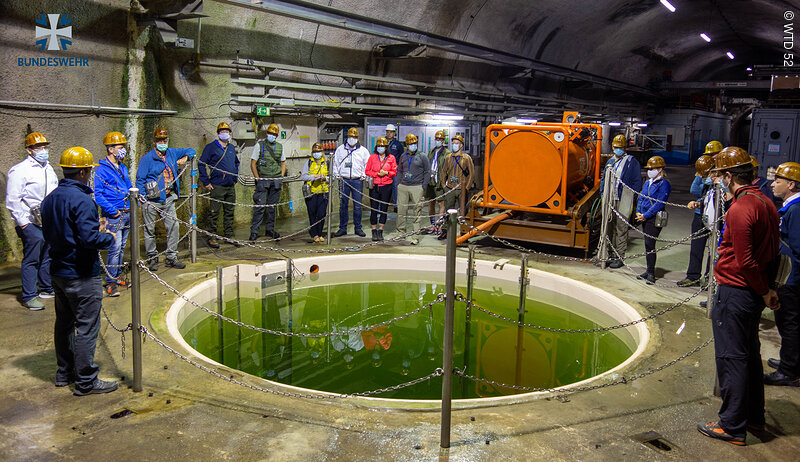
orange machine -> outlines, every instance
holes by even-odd
[[[483,192],[472,198],[466,220],[472,226],[477,227],[497,237],[583,249],[587,254],[600,223],[597,197],[599,197],[602,129],[601,125],[581,123],[579,113],[565,111],[561,123],[539,123],[532,125],[491,125],[487,127]],[[463,234],[457,241],[462,243],[479,232],[462,225]]]

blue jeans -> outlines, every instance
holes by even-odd
[[[122,271],[124,248],[128,239],[130,220],[130,212],[120,212],[120,216],[115,218],[107,217],[107,229],[115,233],[115,240],[113,245],[108,251],[106,264],[108,268],[108,272],[114,277],[112,278],[106,276],[106,283],[116,283]]]
[[[65,380],[75,376],[76,388],[82,391],[91,390],[93,381],[97,378],[99,368],[94,362],[95,349],[100,326],[100,313],[103,294],[101,279],[98,275],[93,277],[69,279],[57,277],[53,278],[55,293],[55,304],[56,318],[54,330],[54,343],[58,368],[56,380]]]
[[[23,244],[23,257],[21,265],[22,294],[21,298],[24,303],[38,296],[38,291],[45,292],[53,292],[50,275],[50,263],[49,246],[44,239],[42,229],[31,223],[23,229],[18,226],[15,229]]]
[[[348,219],[349,201],[352,196],[353,202],[353,211],[354,229],[359,231],[362,227],[362,204],[361,206],[363,185],[361,179],[347,179],[343,178],[340,180],[339,197],[340,201],[339,216],[339,229],[346,231],[348,223]]]

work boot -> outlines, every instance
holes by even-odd
[[[366,237],[366,235],[362,229],[360,228],[359,228],[355,230],[355,234],[360,237]]]
[[[650,273],[648,273],[645,278],[645,280],[646,284],[650,285],[654,285],[655,283],[655,278],[654,274]]]
[[[641,274],[636,276],[636,279],[641,280],[643,280],[647,278],[648,274],[648,272],[645,272]]]
[[[69,385],[75,382],[75,378],[74,374],[72,374],[65,378],[61,377],[57,375],[54,383],[56,387],[64,387]]]
[[[379,241],[378,235],[378,231],[376,229],[372,229],[371,232],[371,236],[372,234],[371,240],[375,242]]]
[[[218,249],[221,247],[220,246],[217,240],[212,238],[210,239],[208,239],[207,242],[208,247],[212,248],[213,249]]]
[[[687,278],[684,279],[676,283],[678,287],[689,287],[698,286],[701,284],[701,280],[699,279],[694,280]]]
[[[732,444],[742,446],[746,445],[745,436],[735,436],[728,433],[720,427],[718,422],[710,422],[703,424],[697,424],[697,430],[706,436],[728,442]]]
[[[340,229],[335,232],[333,236],[334,237],[339,237],[343,236],[347,234],[347,231],[344,229]]]
[[[174,259],[167,259],[165,263],[167,267],[172,267],[178,269],[183,269],[187,266],[176,258]]]
[[[107,393],[115,391],[118,387],[118,382],[114,381],[104,381],[99,379],[95,379],[93,383],[91,388],[87,390],[82,390],[77,387],[74,389],[73,394],[77,396],[83,396],[91,394],[100,394]]]
[[[265,237],[267,237],[273,239],[279,239],[281,235],[273,230],[270,230],[265,232]]]
[[[383,232],[383,230],[377,230],[378,240],[379,241],[384,241]]]
[[[792,377],[785,375],[780,372],[776,370],[770,373],[764,375],[763,382],[765,385],[782,386],[800,387],[800,380],[796,377]]]
[[[44,309],[45,305],[36,297],[35,297],[23,303],[30,311],[39,311]]]
[[[707,307],[707,300],[703,301],[702,301],[699,303],[700,307],[705,308]]]
[[[256,240],[258,236],[257,235],[257,234],[250,234],[249,238],[247,239],[251,242],[257,241]]]
[[[446,240],[447,238],[447,232],[445,229],[437,238],[437,240]]]
[[[623,264],[622,260],[618,259],[614,259],[608,266],[608,267],[614,269],[618,269],[622,267],[624,265]]]
[[[777,370],[780,366],[780,359],[770,358],[767,361],[767,365],[772,368]]]
[[[152,272],[153,272],[157,271],[159,267],[158,258],[159,257],[151,257],[148,262],[148,269]]]

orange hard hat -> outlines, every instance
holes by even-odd
[[[612,141],[612,147],[615,148],[623,148],[627,147],[627,140],[625,136],[621,134],[619,134],[614,137]]]
[[[222,122],[218,124],[217,128],[217,132],[218,134],[221,130],[226,129],[230,131],[231,129],[230,125],[226,122]]]
[[[463,136],[459,135],[456,135],[451,138],[451,141],[455,141],[456,140],[460,141],[462,145],[464,144],[464,140]]]
[[[714,162],[711,156],[707,155],[702,155],[696,160],[695,166],[697,173],[701,175],[701,176],[705,176],[714,165]]]
[[[37,132],[33,132],[26,136],[25,142],[25,146],[28,147],[39,144],[49,144],[49,142],[43,134]]]
[[[59,164],[61,167],[72,168],[85,168],[99,165],[94,163],[92,154],[86,149],[82,147],[71,147],[63,152],[60,159]]]
[[[104,145],[109,146],[123,144],[128,144],[125,135],[120,132],[114,131],[108,133],[104,136],[103,143]]]
[[[650,169],[660,168],[664,168],[666,165],[664,158],[660,156],[652,156],[647,162],[645,168]]]
[[[154,139],[164,139],[168,138],[168,133],[166,129],[162,128],[156,128],[154,132]]]
[[[443,130],[439,130],[435,132],[435,139],[445,139],[445,133]]]
[[[791,181],[800,182],[800,163],[794,162],[786,162],[778,166],[775,174],[777,177],[781,177]]]
[[[359,135],[358,129],[355,127],[350,127],[352,128],[348,129],[347,136],[350,137],[358,137]]]
[[[704,154],[713,155],[720,152],[723,148],[722,144],[718,141],[711,141],[706,145]]]
[[[314,143],[312,147],[312,152],[320,152],[324,150],[322,144],[318,142],[316,143]]]
[[[376,146],[381,146],[385,147],[388,146],[388,139],[385,137],[378,137],[376,141]]]
[[[270,123],[272,124],[269,124],[266,130],[267,134],[279,135],[280,130],[278,125],[274,123]]]
[[[744,149],[733,146],[725,148],[715,156],[715,168],[711,171],[722,171],[744,166],[751,165],[750,155]]]
[[[406,135],[406,144],[408,145],[410,144],[414,144],[418,142],[418,140],[417,136],[412,133],[410,133]]]

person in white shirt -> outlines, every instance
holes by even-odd
[[[335,152],[332,168],[333,177],[339,180],[339,195],[340,203],[339,216],[340,220],[338,229],[334,236],[339,237],[347,234],[349,199],[353,199],[353,210],[354,230],[355,234],[361,237],[367,236],[362,229],[362,206],[363,180],[365,180],[365,168],[370,155],[369,151],[358,142],[358,128],[353,127],[348,130],[346,142],[338,147]]]
[[[12,167],[8,173],[6,200],[6,206],[15,222],[15,229],[23,244],[23,258],[21,264],[22,294],[21,300],[30,311],[38,311],[44,309],[44,305],[39,298],[49,299],[54,297],[50,274],[50,263],[49,248],[44,239],[42,229],[40,207],[42,200],[58,186],[58,179],[52,167],[48,162],[49,156],[49,142],[43,134],[34,132],[27,136],[25,142],[27,155],[25,159]]]

